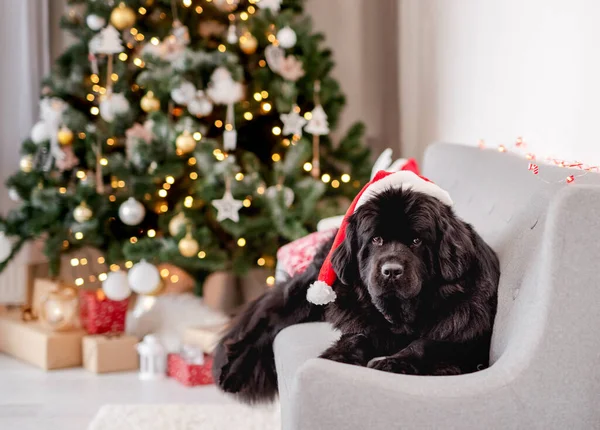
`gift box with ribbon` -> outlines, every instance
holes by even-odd
[[[167,362],[167,375],[175,379],[184,385],[189,386],[206,385],[214,383],[211,370],[213,360],[211,356],[204,354],[200,348],[185,345],[179,353],[172,353],[168,355]]]
[[[92,290],[82,290],[80,294],[80,317],[82,326],[88,334],[116,334],[123,333],[125,329],[125,321],[129,300],[115,301],[108,299],[101,290],[94,291]]]

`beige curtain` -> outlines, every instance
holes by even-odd
[[[326,44],[332,49],[336,65],[333,74],[339,81],[347,97],[347,105],[342,117],[340,128],[342,132],[354,121],[363,121],[367,126],[368,143],[376,152],[388,147],[392,148],[397,156],[400,156],[400,117],[398,96],[399,92],[398,35],[398,10],[400,6],[400,0],[306,0],[306,11],[312,16],[316,29],[324,33],[326,37]]]
[[[8,197],[6,189],[3,185],[6,179],[18,167],[20,143],[28,134],[38,115],[39,91],[42,76],[49,71],[49,9],[47,0],[2,0],[0,4],[0,182],[0,213],[5,214],[14,203]],[[14,261],[0,276],[0,303],[19,303],[24,299],[26,262],[29,256],[29,250],[25,248]]]

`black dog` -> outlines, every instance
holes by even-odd
[[[499,262],[494,252],[470,226],[456,217],[450,207],[427,195],[409,190],[390,190],[382,193],[357,209],[350,219],[344,243],[334,252],[331,260],[338,279],[333,287],[338,299],[325,306],[314,305],[306,301],[306,289],[317,278],[318,272],[331,246],[331,242],[322,247],[311,266],[303,273],[274,288],[249,305],[225,335],[216,350],[213,373],[220,388],[250,402],[273,399],[277,392],[277,379],[272,348],[273,341],[278,332],[290,325],[303,322],[325,320],[331,322],[342,334],[340,339],[322,354],[321,358],[397,373],[423,375],[447,375],[473,372],[488,365],[489,348],[497,301],[497,287],[499,279]]]

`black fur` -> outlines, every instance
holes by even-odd
[[[306,289],[316,278],[320,267],[331,246],[331,241],[322,247],[311,266],[303,273],[272,289],[247,307],[218,345],[213,366],[213,373],[220,388],[248,402],[271,400],[277,394],[277,381],[272,346],[275,337],[284,327],[301,322],[327,320],[342,332],[341,339],[321,354],[321,358],[397,373],[425,375],[447,375],[473,372],[487,366],[492,327],[496,309],[499,263],[495,253],[470,226],[455,216],[451,208],[429,196],[411,191],[389,190],[361,206],[351,218],[343,244],[333,253],[332,261],[338,280],[333,287],[338,296],[335,302],[325,306],[312,305],[306,301]]]

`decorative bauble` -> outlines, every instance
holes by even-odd
[[[197,241],[192,237],[191,233],[188,232],[184,238],[179,241],[178,248],[182,256],[187,257],[192,257],[196,256],[199,250],[199,245]]]
[[[134,10],[121,2],[111,13],[110,17],[110,21],[113,26],[118,29],[122,30],[133,26],[136,20],[136,14]]]
[[[143,204],[138,201],[132,197],[130,197],[124,202],[120,205],[119,210],[119,217],[122,222],[127,225],[134,226],[140,224],[144,218],[146,212]]]
[[[297,43],[297,38],[296,34],[294,30],[288,26],[286,26],[279,30],[276,36],[278,42],[281,47],[285,49],[293,47]]]
[[[237,42],[238,38],[237,37],[237,30],[235,25],[231,24],[228,28],[227,35],[226,39],[229,44],[233,44]]]
[[[204,91],[200,90],[196,92],[196,96],[188,105],[188,111],[193,115],[200,117],[206,116],[211,114],[213,110],[213,104],[209,98],[205,95]]]
[[[8,195],[10,199],[14,202],[19,202],[21,201],[21,197],[16,189],[11,187],[11,188],[8,189]]]
[[[169,234],[174,237],[181,233],[188,224],[189,222],[182,211],[180,213],[173,217],[170,221],[168,225]]]
[[[124,114],[129,111],[130,106],[128,101],[122,93],[114,93],[107,96],[103,97],[101,101],[99,106],[100,114],[101,118],[108,122],[112,122],[116,116]]]
[[[73,143],[74,134],[68,127],[64,126],[62,126],[59,130],[57,134],[58,142],[62,145],[64,146],[69,145]]]
[[[74,219],[79,223],[87,222],[88,221],[92,218],[93,214],[92,210],[89,208],[85,202],[83,202],[74,209],[73,214]]]
[[[238,6],[240,2],[240,0],[213,0],[213,4],[220,10],[224,12],[233,12]]]
[[[287,187],[281,185],[277,185],[273,186],[267,187],[265,195],[271,199],[276,199],[280,193],[283,193],[283,197],[285,206],[289,208],[292,204],[294,200],[295,196],[293,190]]]
[[[196,94],[196,89],[195,85],[189,82],[185,81],[171,91],[171,97],[176,104],[186,105],[191,102],[194,98]]]
[[[86,23],[89,28],[94,31],[98,31],[106,25],[106,19],[100,16],[93,14],[91,14],[86,17]]]
[[[40,121],[35,124],[31,130],[30,136],[33,142],[37,144],[45,141],[50,139],[50,132],[47,123],[43,121]]]
[[[280,11],[281,5],[282,0],[261,0],[259,6],[262,9],[268,9],[274,14]]]
[[[177,137],[176,142],[176,148],[184,154],[190,152],[194,150],[196,146],[196,141],[189,132],[190,131],[185,130],[182,134]]]
[[[119,270],[120,271],[112,272],[108,273],[107,277],[102,283],[102,288],[107,298],[111,300],[117,301],[121,301],[126,299],[131,295],[131,291],[129,284],[127,273],[123,271]]]
[[[158,269],[153,265],[142,259],[140,262],[136,264],[129,270],[128,277],[130,288],[135,292],[139,294],[148,294],[153,292],[160,286],[161,280]]]
[[[142,97],[140,104],[142,110],[148,113],[154,112],[160,110],[160,100],[156,97],[152,91],[148,91],[148,93]]]
[[[256,52],[258,45],[258,41],[250,32],[246,32],[240,37],[239,41],[240,47],[243,52],[248,55],[254,54]]]
[[[44,325],[55,331],[59,331],[68,330],[74,328],[77,318],[79,308],[78,303],[77,293],[74,288],[68,287],[59,289],[49,292],[41,301],[39,311],[39,319]]]
[[[12,245],[10,241],[6,236],[4,232],[0,232],[0,263],[4,262],[10,255],[12,251]]]
[[[33,169],[33,159],[32,155],[28,154],[23,156],[22,156],[19,163],[20,169],[23,172],[28,173],[32,171]]]

